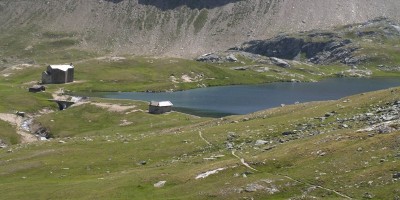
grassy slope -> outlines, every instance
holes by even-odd
[[[357,199],[361,198],[368,192],[379,198],[399,196],[398,183],[390,178],[393,172],[398,171],[399,132],[367,138],[366,133],[354,133],[362,125],[352,124],[350,129],[336,129],[332,119],[323,123],[313,119],[333,110],[339,113],[338,117],[349,117],[367,110],[370,104],[383,104],[399,99],[398,88],[395,94],[388,90],[350,97],[350,101],[318,102],[273,109],[246,116],[239,116],[217,119],[198,118],[177,113],[155,116],[140,111],[129,113],[112,113],[92,105],[86,105],[42,116],[36,120],[49,128],[58,139],[27,145],[12,145],[13,153],[0,149],[0,192],[5,199],[47,198],[54,199],[66,198],[77,199],[154,199],[257,198],[302,198],[321,197],[340,198],[334,192],[319,188],[312,188],[310,184],[333,189]],[[19,70],[11,70],[12,75],[0,78],[1,97],[0,112],[12,113],[18,110],[34,113],[43,108],[56,109],[55,105],[45,100],[51,97],[50,93],[62,87],[71,91],[124,91],[184,89],[194,88],[201,84],[209,86],[233,84],[249,84],[296,79],[307,81],[334,75],[350,68],[345,66],[323,66],[318,68],[305,65],[297,65],[294,69],[286,70],[245,60],[246,64],[207,64],[178,59],[135,57],[128,56],[125,60],[115,61],[92,59],[97,55],[87,52],[72,53],[77,40],[73,34],[47,33],[33,45],[33,50],[19,51],[25,47],[23,38],[3,36],[0,45],[2,50],[13,47],[2,53],[7,59],[27,59],[43,66],[47,63],[61,63],[75,61],[77,83],[63,85],[48,85],[48,92],[33,94],[27,92],[28,87],[39,80],[41,71],[45,68],[35,67]],[[392,64],[398,63],[397,47],[385,43],[383,50],[367,44],[364,51],[379,52],[377,59],[364,66],[374,71],[377,76],[400,76],[393,73],[385,73],[375,70],[376,65],[385,62]],[[298,129],[297,124],[312,123],[326,133],[317,136],[297,139],[293,136],[285,137],[280,134],[284,131]],[[258,170],[245,178],[241,175],[250,171],[225,148],[227,135],[235,132],[236,154],[243,158]],[[169,80],[171,74],[178,78],[184,74],[192,76],[204,74],[203,81],[190,83],[174,83]],[[15,142],[13,128],[5,123],[0,123],[1,138],[11,144]],[[258,65],[269,67],[271,71],[260,73],[252,71],[236,71],[229,68],[243,65]],[[220,167],[228,167],[223,171],[202,180],[193,179],[197,174]],[[276,147],[268,151],[252,145],[258,139],[271,140]],[[247,184],[256,183],[271,190],[264,189],[253,193],[242,192]],[[133,105],[142,110],[146,108],[144,103],[125,101],[110,101],[117,104]],[[164,179],[168,182],[164,188],[154,188],[152,184]],[[225,156],[215,160],[202,159],[221,154]],[[124,119],[134,123],[127,126],[119,126]],[[322,157],[315,155],[320,149],[328,153]],[[207,144],[199,135],[199,131],[211,144]],[[290,141],[283,144],[276,143],[280,139]],[[311,75],[305,72],[320,73],[325,75]],[[273,187],[280,191],[271,195]],[[147,165],[137,164],[145,160]],[[67,143],[58,143],[60,139]]]
[[[15,127],[12,126],[6,122],[4,122],[0,120],[0,125],[1,129],[0,134],[0,139],[6,144],[18,144],[20,141],[20,137],[16,134]]]
[[[65,112],[75,111],[76,115],[65,113],[65,123],[71,123],[70,131],[76,133],[74,137],[60,138],[67,143],[58,143],[60,139],[28,145],[13,146],[14,153],[0,152],[1,184],[0,191],[6,199],[23,199],[34,196],[38,198],[56,198],[89,199],[97,198],[106,199],[114,198],[123,199],[179,199],[230,198],[237,199],[246,197],[263,198],[315,197],[340,198],[337,194],[327,190],[309,186],[316,185],[332,189],[357,199],[361,198],[368,192],[378,198],[394,197],[400,195],[398,190],[399,184],[391,178],[393,172],[398,171],[398,139],[400,132],[369,137],[364,133],[355,133],[363,124],[351,124],[353,128],[333,130],[328,120],[319,128],[327,133],[315,136],[297,139],[281,136],[281,131],[294,129],[297,124],[310,123],[321,124],[315,118],[333,110],[337,111],[337,117],[342,118],[365,112],[373,104],[385,105],[385,103],[400,99],[400,87],[394,93],[388,90],[358,95],[337,101],[308,103],[267,110],[246,116],[238,116],[212,120],[201,119],[175,113],[167,115],[154,116],[139,112],[127,114],[118,114],[111,121],[106,117],[110,114],[102,109],[94,109],[90,106],[77,107]],[[244,167],[224,146],[229,131],[237,135],[237,155],[244,158],[250,165],[258,170],[243,178],[242,174],[250,170]],[[252,145],[257,139],[272,140],[278,139],[293,140],[283,144],[273,143],[276,147],[268,151]],[[253,193],[239,192],[252,182],[268,188],[275,188],[280,191],[271,194],[265,189]],[[205,179],[194,180],[199,173],[227,166],[229,168]],[[124,127],[119,126],[120,119],[139,120],[144,114],[148,120]],[[100,116],[97,122],[93,121],[91,131],[86,129],[88,119],[83,115]],[[51,124],[50,118],[57,121],[58,113],[40,118],[42,123]],[[167,180],[166,187],[156,189],[153,184],[162,180]],[[202,159],[221,154],[225,157],[210,161]],[[159,121],[159,128],[149,128],[153,120]],[[54,131],[65,126],[61,123],[52,124]],[[319,156],[315,153],[321,150],[328,153],[324,156]],[[176,125],[177,120],[181,121],[179,128],[169,128]],[[200,138],[199,133],[212,144],[210,145]],[[60,132],[60,137],[73,136]],[[147,165],[140,165],[140,161],[146,161]],[[103,129],[103,123],[107,123],[107,128]],[[138,124],[147,128],[141,129]]]
[[[212,86],[240,84],[252,84],[279,81],[289,81],[294,78],[306,81],[313,80],[322,78],[302,71],[305,66],[299,65],[293,69],[287,70],[274,66],[258,64],[248,60],[245,64],[239,63],[233,63],[215,64],[201,63],[189,60],[168,58],[126,57],[126,59],[117,61],[103,60],[96,59],[85,61],[76,65],[77,74],[76,79],[86,82],[83,84],[76,84],[66,87],[73,91],[140,91],[151,90],[155,91],[176,90],[181,90],[201,87],[201,85]],[[244,66],[247,65],[258,65],[258,67],[268,67],[274,69],[267,72],[256,72],[252,70],[242,71],[236,71],[231,69],[231,67]],[[184,82],[180,77],[186,75],[195,80],[194,82]],[[316,73],[323,71],[323,69],[311,68],[309,70]],[[172,74],[177,79],[179,83],[175,83],[169,79]],[[333,70],[337,72],[341,69],[337,67]],[[195,76],[203,76],[196,81]]]

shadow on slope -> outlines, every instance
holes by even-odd
[[[202,8],[211,9],[217,7],[223,6],[230,3],[235,3],[243,0],[200,0],[202,1],[196,0],[172,0],[168,1],[162,0],[138,0],[139,4],[144,5],[150,6],[154,6],[162,10],[171,10],[181,6],[186,6],[192,9],[204,9]],[[107,0],[116,2],[115,1],[119,2],[121,0]]]
[[[104,0],[106,1],[114,3],[119,3],[125,0]]]

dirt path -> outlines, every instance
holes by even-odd
[[[207,144],[211,146],[212,144],[208,141],[202,136],[202,132],[200,131],[199,130],[199,135],[201,139],[207,143]]]
[[[25,119],[21,117],[14,114],[0,113],[0,120],[7,122],[16,127],[16,133],[20,135],[21,137],[21,143],[29,143],[34,142],[39,140],[33,135],[29,133],[22,129],[22,127],[21,127],[24,120]]]
[[[239,159],[243,165],[252,170],[257,171],[258,171],[258,170],[252,167],[247,163],[245,162],[244,158],[241,158],[235,154],[235,151],[233,151],[231,152],[233,156]]]
[[[315,185],[297,180],[288,176],[279,174],[277,175],[280,175],[288,179],[289,179],[298,183],[300,183],[314,187],[322,189],[328,191],[332,192],[346,199],[352,199],[351,197],[339,192],[335,190],[323,187],[324,186]]]

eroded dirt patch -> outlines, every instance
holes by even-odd
[[[36,137],[25,130],[24,130],[22,125],[23,125],[26,120],[29,120],[14,114],[2,113],[0,113],[0,120],[2,120],[11,124],[16,127],[16,133],[20,135],[21,137],[21,143],[29,143],[33,142],[38,141],[37,137]]]
[[[102,108],[106,109],[111,112],[124,112],[135,108],[137,106],[125,106],[116,104],[104,103],[91,103],[91,104],[99,107]]]

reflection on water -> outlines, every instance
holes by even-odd
[[[130,99],[148,101],[154,100],[159,101],[168,100],[172,102],[175,110],[200,116],[211,116],[218,117],[235,114],[246,114],[265,109],[279,106],[282,104],[292,104],[296,102],[303,102],[325,100],[333,100],[354,94],[400,86],[400,78],[334,78],[315,83],[276,83],[257,85],[229,86],[204,88],[185,91],[160,93],[146,93],[138,92],[116,93],[103,93],[89,94],[107,98]]]

